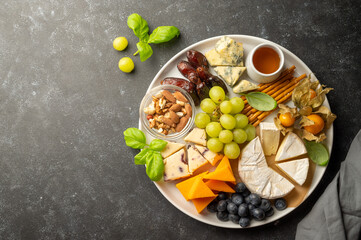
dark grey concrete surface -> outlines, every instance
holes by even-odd
[[[340,163],[345,157],[351,141],[360,128],[361,90],[360,74],[361,34],[360,1],[178,1],[112,1],[80,0],[74,1],[6,0],[1,2],[0,15],[0,239],[281,239],[292,239],[295,234],[297,223],[306,215],[338,170]],[[309,199],[291,214],[278,222],[260,228],[245,230],[229,230],[206,225],[187,216],[175,208],[161,194],[147,177],[144,168],[133,164],[135,151],[125,146],[122,133],[127,127],[137,127],[138,106],[151,80],[163,65],[175,54],[187,46],[201,40],[222,34],[243,34],[256,36],[271,40],[282,45],[300,57],[315,73],[321,82],[336,89],[327,95],[333,111],[338,117],[334,125],[335,133],[332,157],[323,180]],[[151,30],[160,25],[176,25],[181,31],[180,38],[169,43],[153,46],[154,55],[142,64],[138,57],[132,57],[136,49],[137,39],[126,25],[127,17],[134,12],[138,13],[148,20]],[[121,73],[116,65],[122,56],[131,56],[137,67],[132,74]],[[111,40],[120,35],[126,36],[130,43],[126,51],[118,52],[113,49]]]

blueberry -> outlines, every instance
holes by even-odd
[[[217,200],[220,200],[218,201],[222,200],[226,200],[228,198],[226,193],[222,192],[220,192],[217,197]]]
[[[250,199],[249,195],[245,197],[244,198],[244,202],[248,204],[250,203]]]
[[[263,211],[267,212],[271,207],[271,202],[267,199],[263,199],[262,198],[260,207]]]
[[[249,226],[250,224],[250,219],[245,217],[241,217],[239,221],[239,225],[244,228]]]
[[[255,220],[260,221],[264,220],[265,218],[265,213],[262,209],[258,208],[256,208],[251,211],[251,215],[253,216]]]
[[[257,207],[253,206],[255,205],[249,203],[248,206],[248,208],[249,212],[250,212]]]
[[[217,202],[216,201],[212,201],[209,205],[208,203],[207,210],[212,213],[218,212],[217,211]]]
[[[248,205],[246,203],[242,203],[238,208],[238,214],[240,217],[244,217],[248,216]]]
[[[225,222],[229,220],[228,217],[228,213],[225,211],[220,211],[216,213],[217,218],[221,221],[224,221]]]
[[[235,203],[238,207],[242,202],[243,204],[243,199],[242,195],[238,193],[234,193],[231,198],[233,203]]]
[[[237,214],[238,210],[238,206],[234,203],[232,202],[228,204],[227,207],[227,211],[232,214]]]
[[[229,198],[226,199],[227,204],[232,203],[232,200]]]
[[[281,210],[279,211],[283,210],[287,208],[287,203],[285,199],[281,198],[277,199],[276,199],[274,204],[277,210]]]
[[[245,184],[241,182],[237,183],[235,187],[235,191],[238,193],[241,193],[245,191],[246,189],[247,191],[247,188]]]
[[[247,188],[246,190],[242,192],[242,196],[244,197],[248,197],[246,196],[250,195],[250,192]]]
[[[227,208],[227,204],[226,200],[222,200],[218,202],[217,207],[217,211],[220,212],[225,211]]]
[[[250,201],[250,203],[256,206],[259,206],[261,203],[261,197],[259,195],[252,193],[249,195]]]
[[[267,211],[265,213],[266,217],[270,217],[274,214],[274,210],[272,207]]]
[[[240,217],[236,214],[230,214],[232,213],[228,214],[228,219],[233,222],[233,223],[238,224],[239,222]]]

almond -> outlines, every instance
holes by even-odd
[[[171,111],[175,112],[179,112],[181,110],[182,106],[178,104],[174,104],[168,109]]]
[[[176,101],[175,97],[167,90],[163,90],[162,93],[165,98],[170,102],[175,103]]]
[[[177,91],[173,93],[173,96],[178,100],[184,102],[188,102],[187,98],[181,93],[181,92]]]
[[[187,115],[189,118],[192,117],[192,108],[190,104],[186,104],[185,107],[185,108]]]
[[[169,111],[169,117],[172,121],[173,122],[177,124],[177,122],[178,124],[180,120],[178,115],[174,112],[173,111]]]
[[[163,118],[163,122],[167,125],[172,126],[174,124],[171,119],[167,118]]]
[[[187,123],[189,118],[185,117],[182,117],[177,125],[175,129],[177,133],[178,132],[182,131],[184,127],[185,127]]]

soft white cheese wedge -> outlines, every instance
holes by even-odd
[[[291,132],[289,132],[283,140],[279,148],[275,158],[275,161],[280,161],[290,159],[307,153],[307,151],[302,141],[295,133]]]
[[[240,177],[250,191],[259,195],[264,198],[271,199],[282,197],[288,194],[294,188],[293,184],[272,169],[268,167],[265,156],[263,152],[261,143],[258,137],[255,137],[242,151],[242,155],[239,161],[238,165],[238,169]]]
[[[268,156],[273,155],[271,154],[276,154],[279,145],[280,137],[280,130],[276,127],[274,123],[268,122],[261,122],[260,125],[260,135],[261,141],[265,155]]]
[[[195,146],[197,149],[203,156],[207,161],[213,165],[215,165],[215,163],[219,160],[219,156],[218,154],[211,151],[206,147],[198,145],[195,145]]]
[[[190,146],[190,144],[187,149],[188,155],[188,162],[189,172],[192,173],[201,167],[208,163],[208,162],[200,153],[194,146]]]
[[[219,66],[214,68],[215,72],[226,81],[226,83],[232,87],[235,83],[236,84],[240,77],[244,72],[246,69],[246,67],[233,67],[223,66]]]
[[[233,92],[236,93],[242,93],[257,89],[259,88],[258,85],[255,84],[250,82],[250,81],[245,80],[241,80],[240,82],[233,87]]]
[[[187,142],[190,142],[204,146],[206,146],[207,141],[206,138],[206,133],[205,129],[195,128],[183,139]]]
[[[184,149],[182,149],[177,152],[169,157],[164,159],[164,181],[174,180],[190,176],[191,175],[188,168],[188,164],[186,154]]]
[[[307,158],[302,158],[302,159],[285,162],[277,164],[276,164],[280,169],[301,186],[303,185],[307,178],[308,171],[309,167],[309,159]]]
[[[172,142],[167,141],[167,145],[166,146],[161,152],[161,154],[163,158],[167,158],[168,157],[182,148],[186,147],[185,146],[185,144],[178,143]]]

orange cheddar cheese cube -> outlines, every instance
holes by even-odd
[[[231,188],[228,184],[223,181],[215,180],[211,179],[206,182],[206,184],[210,189],[214,191],[225,192],[234,193],[235,191],[235,190]]]
[[[203,177],[209,172],[207,171],[200,174],[183,181],[176,184],[176,186],[183,196],[187,201],[189,200],[188,196],[189,192],[193,185],[197,177],[203,179]]]
[[[228,181],[232,182],[236,181],[236,180],[231,169],[227,166],[225,166],[221,168],[217,167],[215,171],[210,173],[203,177],[206,179],[210,179],[222,181]]]
[[[188,197],[190,199],[200,198],[211,197],[216,196],[210,188],[204,183],[202,178],[198,177],[200,178],[196,178],[192,187],[189,192]]]

